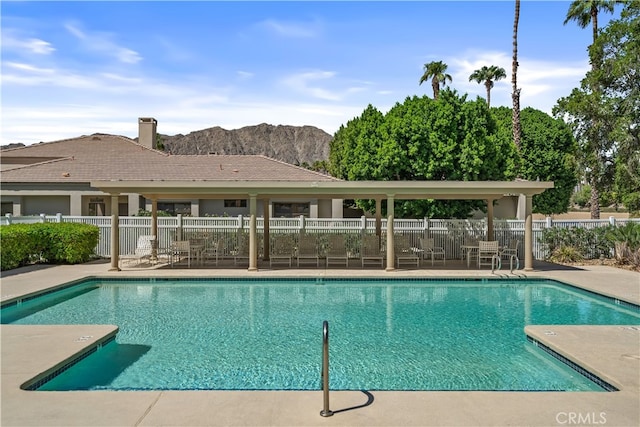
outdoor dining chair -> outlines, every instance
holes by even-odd
[[[425,260],[431,258],[431,265],[433,266],[435,261],[440,260],[445,266],[446,260],[446,254],[444,248],[435,245],[435,239],[431,238],[420,238],[420,248],[422,251],[422,258]]]
[[[493,260],[495,256],[499,260],[499,250],[498,241],[478,241],[478,268],[481,268],[482,265],[488,265],[493,267]]]

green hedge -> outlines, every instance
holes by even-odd
[[[547,248],[547,259],[554,261],[587,259],[610,258],[614,257],[616,244],[623,244],[632,251],[640,251],[640,223],[627,222],[625,226],[616,226],[610,225],[589,229],[581,227],[563,228],[552,228],[543,230],[542,235],[539,241]]]
[[[38,223],[36,224],[13,224],[0,227],[0,264],[3,271],[36,262],[45,262],[55,264],[75,264],[85,262],[92,258],[99,239],[99,230],[97,226],[79,223]]]

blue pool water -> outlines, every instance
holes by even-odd
[[[615,304],[609,299],[552,281],[536,280],[374,280],[306,279],[267,280],[214,279],[208,280],[94,280],[2,309],[2,323],[23,324],[114,324],[121,328],[116,339],[42,386],[39,390],[100,390],[217,389],[319,390],[320,384],[322,321],[330,321],[330,387],[335,390],[601,390],[598,386],[527,341],[523,328],[530,324],[640,324],[640,308],[627,304]]]

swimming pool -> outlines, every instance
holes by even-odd
[[[2,323],[23,324],[114,324],[121,327],[116,339],[41,386],[39,390],[147,390],[170,389],[273,390],[318,390],[320,385],[321,327],[324,319],[331,324],[331,390],[602,390],[596,385],[527,341],[523,328],[529,324],[640,324],[640,308],[552,281],[513,279],[448,280],[418,279],[152,279],[92,279],[46,295],[2,308]]]

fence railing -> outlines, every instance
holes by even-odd
[[[408,236],[413,246],[419,247],[418,240],[422,237],[430,237],[435,239],[435,244],[444,248],[448,259],[462,258],[461,246],[466,240],[486,240],[487,223],[485,219],[477,220],[429,219],[395,219],[393,232]],[[249,232],[249,217],[244,216],[230,217],[178,217],[158,217],[158,248],[168,248],[174,239],[185,239],[206,234],[229,240],[235,240],[240,233]],[[271,218],[269,224],[270,233],[313,234],[341,233],[353,236],[347,242],[357,242],[362,234],[375,233],[375,218],[307,218],[301,216],[294,218]],[[45,215],[25,217],[14,217],[9,214],[1,218],[0,225],[17,223],[54,222],[80,222],[97,226],[100,231],[99,243],[95,249],[96,254],[102,257],[110,257],[111,216],[85,216]],[[546,247],[540,242],[543,230],[553,228],[571,228],[575,227],[592,228],[614,225],[623,225],[628,222],[640,222],[640,219],[618,219],[612,217],[602,220],[534,220],[532,224],[533,240],[533,255],[537,260],[546,258]],[[120,254],[133,253],[139,236],[151,234],[151,217],[119,217]],[[522,245],[524,241],[524,220],[494,220],[494,238],[503,246],[516,239],[520,241],[520,253],[524,253]],[[264,218],[257,218],[258,236],[261,240],[264,228]],[[383,238],[387,228],[387,221],[384,217],[381,222]]]

